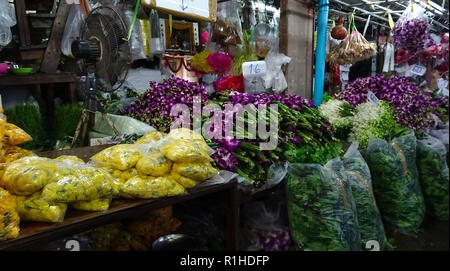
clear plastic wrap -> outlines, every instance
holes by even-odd
[[[284,91],[288,87],[286,79],[282,70],[282,66],[291,62],[291,58],[281,53],[276,50],[270,50],[265,59],[268,68],[266,74],[264,78],[264,85],[265,89],[269,89],[278,94]]]
[[[217,20],[213,26],[213,31],[211,41],[216,43],[225,45],[229,47],[232,46],[236,46],[242,43],[242,28],[241,21],[239,15],[239,3],[235,0],[230,1],[220,2],[217,6]]]
[[[173,171],[172,171],[170,175],[170,177],[185,188],[191,188],[195,187],[197,183],[193,180],[189,178],[183,176]]]
[[[196,163],[200,163],[211,162],[212,158],[208,154],[208,146],[204,140],[170,140],[161,147],[161,153],[167,158],[172,161],[177,162]]]
[[[430,215],[441,220],[448,220],[449,216],[449,169],[447,164],[446,149],[440,140],[436,138],[427,135],[425,138],[418,140],[417,145],[417,164],[421,186],[425,200],[427,212]]]
[[[76,156],[64,155],[62,155],[52,160],[59,162],[70,165],[80,165],[85,164],[84,161]]]
[[[298,249],[304,250],[321,251],[344,251],[361,250],[360,235],[358,225],[355,205],[351,191],[350,185],[348,184],[342,161],[338,158],[330,161],[323,167],[317,164],[290,164],[288,168],[287,191],[287,203],[291,234],[296,244]]]
[[[131,51],[131,55],[132,61],[138,60],[141,59],[147,59],[145,52],[144,44],[143,42],[141,28],[139,20],[136,20],[134,24],[132,34],[129,43],[130,43]],[[129,10],[127,9],[124,13],[125,18],[129,27],[131,26],[132,20],[134,14],[133,10]]]
[[[57,169],[56,163],[50,159],[39,157],[24,157],[9,164],[6,169],[3,176],[3,180],[5,184],[5,188],[10,192],[16,195],[24,196],[29,195],[41,190],[44,186],[52,180],[54,174]]]
[[[112,176],[118,179],[121,183],[125,183],[126,181],[132,177],[137,176],[139,175],[138,171],[134,168],[130,168],[130,169],[122,171],[118,170],[111,169],[107,169]]]
[[[104,197],[90,201],[78,201],[69,203],[69,207],[72,209],[86,211],[104,211],[108,210],[109,207],[112,200],[112,198],[110,197]]]
[[[86,16],[80,4],[72,4],[69,13],[67,16],[67,22],[71,23],[66,23],[63,34],[61,42],[61,51],[64,55],[68,56],[72,54],[71,49],[72,42],[79,38],[81,25],[82,25]]]
[[[155,130],[153,127],[145,123],[127,116],[123,116],[111,114],[107,114],[107,116],[117,130],[120,135],[127,134],[135,134],[142,135]],[[95,124],[93,128],[94,132],[100,133],[111,136],[115,136],[116,135],[110,124],[108,122],[103,114],[98,111],[95,115]]]
[[[369,166],[373,182],[374,194],[384,222],[386,227],[388,227],[392,230],[402,232],[410,232],[418,230],[424,218],[425,212],[425,204],[419,182],[416,161],[416,138],[413,132],[412,133],[396,138],[390,143],[380,139],[373,139],[369,140],[369,144],[364,154],[366,162]]]
[[[402,49],[406,51],[412,57],[418,52],[424,50],[427,46],[432,44],[432,40],[428,29],[429,27],[429,20],[425,13],[425,9],[419,5],[411,3],[404,11],[401,17],[397,21],[392,31],[393,36],[396,50]]]
[[[242,232],[242,236],[245,246],[245,250],[250,251],[289,251],[292,247],[292,241],[290,237],[288,222],[286,214],[286,204],[285,199],[274,194],[268,201],[251,201],[245,204],[242,209],[242,221],[243,227]]]
[[[105,197],[118,197],[120,191],[121,183],[108,173],[106,169],[92,167],[90,166],[80,166],[78,167],[72,167],[61,169],[55,172],[52,182],[46,185],[45,186],[42,191],[42,198],[47,201],[52,202],[62,202],[67,203],[77,201],[90,201]]]
[[[147,144],[161,140],[166,136],[166,134],[158,131],[154,131],[147,133],[140,138],[134,143],[138,144]]]
[[[4,241],[9,239],[13,239],[18,237],[20,229],[19,230],[20,219],[19,215],[17,211],[17,203],[15,197],[11,195],[8,191],[5,190],[0,187],[0,241]]]
[[[155,177],[159,177],[167,175],[170,171],[172,167],[172,162],[164,157],[161,153],[157,152],[153,152],[155,153],[150,153],[141,158],[137,163],[136,166],[137,171],[142,175],[149,175]]]
[[[206,142],[201,135],[191,130],[183,128],[171,130],[161,146],[161,152],[164,156],[170,160],[175,162],[194,163],[200,163],[211,162],[212,160],[208,153],[208,146]]]
[[[358,150],[358,142],[354,142],[349,148],[345,155],[343,160],[346,174],[350,185],[355,202],[357,211],[357,218],[361,236],[361,248],[364,250],[368,241],[374,240],[378,242],[382,251],[387,246],[387,240],[382,219],[376,203],[375,197],[373,193],[372,182],[369,168],[362,155]]]
[[[3,151],[3,155],[4,155],[3,159],[0,159],[0,161],[5,163],[7,164],[17,160],[24,157],[32,156],[36,156],[37,155],[30,151],[29,150],[23,149],[17,146],[5,145]]]
[[[21,221],[47,222],[63,222],[64,218],[67,208],[67,204],[63,203],[50,203],[42,198],[41,192],[37,192],[32,195],[27,197],[22,196],[18,196],[17,199],[18,210]]]
[[[120,144],[108,148],[94,155],[91,159],[94,163],[102,167],[120,170],[126,170],[134,167],[139,160],[142,156],[142,151],[136,147],[132,145],[128,144]]]
[[[211,178],[218,173],[218,170],[213,167],[212,167],[210,163],[174,163],[173,168],[173,172],[174,172],[183,176],[191,179],[195,181],[204,181]]]
[[[142,198],[146,199],[153,198],[159,198],[169,196],[173,196],[185,193],[185,191],[183,187],[169,177],[157,177],[159,178],[151,177],[137,176],[129,179],[121,188],[121,196],[125,198]]]
[[[9,44],[10,43],[12,39],[12,35],[11,30],[10,28],[16,24],[16,20],[13,6],[6,0],[0,0],[0,48],[1,50],[1,46],[5,46]]]

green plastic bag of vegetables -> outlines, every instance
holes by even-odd
[[[312,251],[344,251],[361,250],[360,245],[360,235],[356,215],[356,209],[355,205],[343,166],[343,162],[338,158],[329,161],[324,167],[317,164],[290,164],[288,168],[287,191],[287,200],[288,214],[291,234],[296,244],[297,249]]]
[[[353,142],[344,156],[344,161],[343,159],[346,174],[351,188],[357,211],[357,218],[361,236],[361,244],[363,251],[366,247],[367,242],[373,240],[378,242],[381,250],[385,249],[387,244],[387,240],[382,219],[376,203],[375,197],[373,193],[372,182],[369,167],[361,154],[358,150],[359,142]]]
[[[426,204],[428,214],[440,220],[448,220],[449,216],[449,170],[446,159],[446,147],[439,139],[426,135],[425,138],[418,140],[417,145],[417,165],[419,173],[419,177]]]
[[[417,231],[423,221],[425,213],[425,204],[418,178],[418,174],[416,164],[416,147],[417,143],[414,133],[409,134],[393,139],[390,143],[381,139],[371,139],[365,154],[365,159],[370,168],[374,189],[374,193],[385,225],[394,231],[404,232],[410,232]]]

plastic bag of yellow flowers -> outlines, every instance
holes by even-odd
[[[17,202],[18,210],[21,221],[49,222],[63,222],[64,218],[67,208],[67,204],[61,203],[50,203],[41,197],[41,192],[37,192],[32,195],[27,197],[23,196],[16,196]]]
[[[30,195],[41,190],[45,185],[51,181],[57,169],[57,163],[47,158],[39,157],[35,157],[25,157],[8,164],[2,178],[6,189],[13,194],[21,196]]]
[[[33,156],[37,156],[37,155],[30,151],[25,149],[23,149],[17,146],[10,145],[6,145],[4,148],[4,156],[2,161],[1,159],[1,162],[6,163],[10,163],[24,157]]]
[[[180,175],[198,182],[200,181],[204,181],[211,178],[216,174],[218,173],[218,170],[213,167],[212,167],[210,163],[175,163],[173,166],[172,172]]]
[[[1,188],[0,189],[0,241],[11,239],[18,237],[20,228],[19,230],[20,219],[19,215],[17,211],[17,206],[16,199],[7,191]]]
[[[157,131],[153,131],[146,134],[140,138],[136,141],[134,142],[137,144],[147,144],[159,141],[163,139],[166,135],[167,134]]]
[[[91,159],[95,164],[99,166],[123,171],[134,167],[139,160],[142,156],[142,151],[136,147],[132,145],[128,144],[120,144],[108,148],[94,155]]]
[[[138,171],[134,168],[131,168],[123,171],[112,169],[107,169],[109,173],[119,181],[119,182],[124,183],[129,179],[135,176],[137,176],[139,175]]]
[[[53,180],[43,188],[42,197],[49,202],[62,202],[67,203],[77,201],[90,201],[105,197],[117,197],[119,194],[121,183],[110,175],[105,169],[84,165],[77,167],[73,167],[61,169],[55,172]]]
[[[70,208],[72,209],[86,211],[104,211],[108,210],[109,207],[112,200],[112,197],[104,197],[90,201],[78,201],[69,203]]]
[[[73,165],[72,166],[85,164],[84,161],[76,156],[64,155],[62,155],[52,160],[59,162],[69,165]]]
[[[189,178],[183,176],[172,170],[170,175],[172,178],[174,180],[185,188],[189,189],[190,188],[194,188],[197,183],[197,182]]]
[[[208,153],[208,146],[206,142],[203,137],[199,134],[191,130],[183,128],[172,130],[165,139],[165,141],[161,147],[161,152],[164,156],[170,160],[175,162],[194,163],[202,163],[211,162],[212,160]]]
[[[181,185],[176,182],[170,177],[166,176],[157,178],[148,176],[136,176],[129,179],[126,183],[122,185],[120,192],[122,197],[127,198],[141,198],[145,199],[179,195],[185,193],[185,189]]]
[[[161,153],[157,152],[153,152],[148,154],[140,159],[136,165],[136,168],[139,174],[144,175],[148,175],[156,177],[166,176],[170,171],[172,167],[172,162],[164,157]]]
[[[23,130],[17,126],[13,124],[9,123],[6,123],[5,128],[5,139],[6,143],[12,145],[16,145],[24,143],[29,141],[33,138]]]

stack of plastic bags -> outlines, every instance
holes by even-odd
[[[19,226],[20,220],[19,216],[17,212],[17,206],[15,198],[7,191],[1,188],[0,189],[0,241],[11,239],[18,237],[19,233]]]
[[[7,119],[2,113],[0,108],[0,179],[2,176],[6,167],[9,163],[14,161],[20,158],[28,156],[34,156],[34,154],[29,151],[16,146],[17,145],[30,141],[31,137],[24,131],[20,128],[13,124],[7,123]],[[0,182],[0,187],[3,186],[1,180]]]
[[[55,159],[39,157],[25,157],[17,160],[9,164],[6,169],[2,178],[5,189],[16,196],[17,206],[17,210],[22,221],[53,222],[62,222],[68,207],[79,210],[92,211],[100,211],[107,210],[112,199],[119,196],[119,191],[121,183],[114,178],[104,169],[85,164],[82,160],[73,156],[61,156]]]
[[[157,198],[169,196],[173,196],[185,193],[185,189],[194,187],[197,183],[211,178],[217,173],[216,169],[212,167],[210,163],[212,160],[208,153],[208,147],[202,136],[188,129],[174,129],[167,135],[154,131],[147,134],[136,142],[136,144],[122,144],[111,147],[93,156],[91,160],[97,165],[108,169],[113,176],[123,183],[120,190],[120,196],[127,198]]]

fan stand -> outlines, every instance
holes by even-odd
[[[95,124],[95,112],[102,112],[102,117],[108,124],[112,128],[115,135],[119,136],[120,134],[107,114],[104,109],[99,102],[96,97],[96,90],[95,69],[95,65],[88,65],[88,72],[86,84],[86,99],[83,105],[82,113],[75,132],[74,137],[71,144],[71,148],[73,148],[81,135],[81,142],[85,141],[88,126],[92,128]]]

